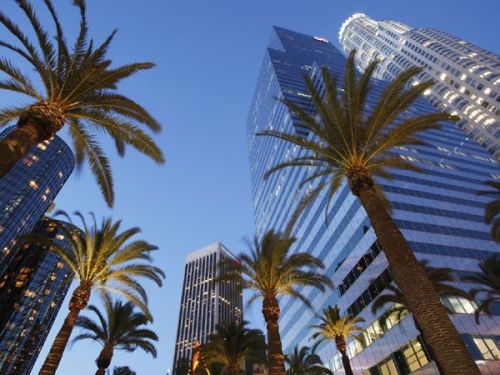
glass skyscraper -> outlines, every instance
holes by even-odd
[[[404,374],[420,370],[428,374],[436,373],[434,365],[410,315],[381,327],[377,319],[383,312],[373,315],[370,310],[371,303],[392,279],[383,253],[379,247],[367,216],[358,199],[350,193],[347,183],[343,183],[333,198],[328,211],[328,226],[325,222],[326,192],[302,213],[293,233],[297,238],[294,250],[308,251],[321,259],[336,286],[335,290],[323,293],[310,289],[302,290],[314,307],[314,311],[295,299],[285,297],[280,302],[282,314],[280,324],[285,354],[291,352],[296,345],[310,345],[311,325],[317,322],[314,314],[327,305],[337,304],[343,314],[359,315],[367,320],[358,340],[349,340],[348,349],[356,375]],[[433,267],[451,267],[458,278],[478,269],[477,262],[500,250],[491,239],[489,227],[484,224],[483,215],[486,198],[476,195],[484,180],[500,180],[499,166],[491,155],[453,123],[443,123],[441,129],[427,131],[420,136],[428,145],[403,147],[394,150],[395,154],[418,165],[424,172],[394,171],[394,180],[378,179],[392,205],[392,216],[419,259],[427,259]],[[296,193],[299,184],[308,176],[309,168],[294,168],[279,171],[265,180],[263,173],[274,165],[304,153],[299,147],[271,137],[256,137],[257,132],[267,129],[278,129],[308,137],[302,125],[277,98],[286,98],[312,110],[303,81],[303,75],[316,76],[322,66],[328,67],[333,75],[342,79],[346,58],[328,40],[319,36],[310,36],[274,27],[270,44],[265,53],[247,123],[251,177],[256,233],[260,236],[270,228],[283,231],[301,195]],[[449,297],[442,300],[453,312],[452,319],[484,374],[500,370],[500,355],[498,339],[500,335],[500,316],[481,317],[481,325],[476,325],[473,318],[474,302],[465,299]],[[317,351],[336,374],[344,373],[341,361],[333,343],[323,343]],[[408,111],[411,116],[435,110],[423,98]],[[372,107],[385,84],[381,81],[373,81],[372,97],[367,100]],[[305,189],[312,189],[315,184],[308,184]],[[471,285],[459,284],[465,289]]]
[[[43,247],[36,245],[25,244],[21,247],[0,278],[0,375],[29,374],[35,363],[68,290],[72,280],[71,270],[59,256]],[[33,232],[55,240],[62,247],[69,246],[69,242],[66,238],[69,232],[75,228],[70,224],[52,219],[43,218],[38,224]]]
[[[216,282],[216,278],[220,274],[220,270],[231,267],[237,260],[225,246],[219,242],[214,243],[187,255],[186,260],[182,294],[179,315],[173,365],[172,369],[174,375],[177,362],[181,359],[191,361],[194,346],[206,343],[210,335],[214,333],[216,326],[242,320],[242,294],[238,285],[234,281]]]
[[[432,78],[437,82],[435,86],[426,92],[431,103],[440,109],[459,115],[462,120],[461,127],[477,141],[498,157],[500,157],[500,56],[485,50],[471,43],[444,32],[428,28],[412,28],[397,21],[376,21],[365,15],[359,13],[352,16],[344,22],[339,33],[339,41],[344,51],[348,54],[353,48],[358,50],[356,62],[359,68],[363,70],[375,57],[381,61],[374,75],[380,79],[389,80],[410,66],[416,65],[424,68],[419,80]]]
[[[75,162],[71,149],[56,135],[52,140],[45,141],[32,148],[27,155],[14,166],[0,181],[0,275],[4,273],[9,264],[15,255],[15,241],[17,237],[32,230],[45,213],[73,170]],[[0,134],[0,139],[12,130],[8,129]]]

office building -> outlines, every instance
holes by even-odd
[[[178,360],[192,360],[194,346],[206,343],[210,335],[214,333],[216,326],[242,320],[242,293],[237,283],[232,281],[216,282],[216,279],[220,273],[221,268],[231,267],[237,260],[222,243],[217,242],[187,255],[186,260],[175,347],[173,370],[174,375]]]
[[[72,281],[72,274],[70,269],[59,256],[43,247],[36,245],[25,244],[21,246],[0,279],[0,306],[2,306],[0,313],[0,375],[29,374],[33,367],[41,350]],[[62,247],[69,246],[69,242],[66,238],[69,232],[74,227],[64,222],[44,218],[38,223],[33,232],[55,240]]]
[[[367,216],[358,199],[351,194],[344,182],[334,196],[329,207],[327,225],[324,219],[327,196],[325,191],[299,218],[293,234],[298,238],[292,251],[309,251],[324,262],[326,273],[336,285],[336,290],[323,293],[315,289],[301,289],[315,310],[308,309],[301,301],[287,297],[280,299],[281,313],[280,326],[285,353],[291,352],[296,345],[310,345],[311,325],[317,322],[315,314],[328,305],[338,304],[342,314],[358,315],[366,319],[359,341],[349,339],[348,349],[355,375],[408,373],[420,370],[428,374],[436,373],[435,367],[409,315],[382,328],[377,322],[381,313],[373,315],[370,310],[371,303],[391,280],[384,254],[379,247]],[[500,179],[499,166],[490,154],[453,123],[443,123],[441,129],[427,131],[420,136],[428,145],[403,147],[393,150],[402,159],[412,161],[423,169],[424,173],[396,170],[393,180],[378,179],[393,207],[393,217],[419,259],[427,259],[433,267],[451,267],[458,277],[477,270],[477,262],[500,250],[491,239],[490,229],[483,221],[484,207],[488,198],[475,195],[484,180]],[[264,180],[264,172],[276,164],[305,153],[299,147],[271,137],[259,137],[255,134],[268,128],[309,136],[303,126],[277,98],[285,98],[312,110],[303,81],[303,74],[316,78],[320,67],[326,66],[341,83],[346,60],[345,56],[323,37],[306,35],[276,27],[265,53],[247,123],[250,165],[256,232],[260,237],[268,228],[283,231],[301,195],[296,193],[298,186],[308,176],[309,168],[292,168],[280,171]],[[451,318],[484,373],[500,372],[499,356],[500,316],[481,317],[481,326],[474,323],[474,302],[450,297],[443,300],[455,313]],[[336,375],[344,373],[340,357],[333,343],[322,343],[317,352]],[[420,99],[407,113],[414,115],[435,110],[425,99]],[[368,104],[373,106],[384,85],[383,81],[374,81]],[[304,189],[310,189],[315,184],[309,184]]]
[[[462,120],[459,124],[464,131],[485,147],[498,158],[500,154],[500,56],[445,32],[428,28],[413,28],[396,21],[378,21],[359,13],[347,19],[340,29],[339,41],[346,55],[354,48],[358,51],[356,62],[358,67],[363,71],[374,58],[381,60],[374,76],[383,80],[390,80],[404,70],[415,65],[424,69],[418,80],[432,79],[437,82],[426,94],[429,100],[435,107],[458,115]]]
[[[51,140],[45,141],[32,148],[27,155],[14,166],[0,181],[0,275],[4,274],[10,262],[15,256],[15,242],[17,237],[34,229],[37,222],[41,219],[72,172],[75,162],[70,148],[57,136]],[[8,129],[0,134],[0,139],[12,130]]]

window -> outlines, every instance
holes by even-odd
[[[413,372],[429,363],[429,360],[421,344],[417,339],[413,339],[415,340],[410,341],[409,345],[405,348],[401,349],[406,360],[410,370],[410,372]]]
[[[473,337],[474,342],[480,351],[482,356],[486,360],[500,360],[500,350],[497,343],[491,338]]]
[[[379,365],[380,373],[382,375],[399,375],[399,373],[396,366],[394,361],[391,359],[390,359]]]

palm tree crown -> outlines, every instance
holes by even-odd
[[[259,330],[246,328],[247,322],[244,321],[240,323],[234,321],[226,326],[217,325],[215,334],[211,335],[208,343],[197,348],[202,354],[204,364],[209,366],[213,364],[222,365],[222,373],[227,373],[231,375],[238,375],[240,364],[247,360],[259,362],[265,362],[265,358],[266,348],[263,333]]]
[[[3,108],[0,112],[0,126],[17,119],[17,130],[0,143],[1,154],[0,178],[36,143],[49,139],[66,124],[73,143],[77,167],[87,161],[108,204],[112,206],[114,197],[112,179],[109,162],[98,141],[98,134],[105,133],[114,140],[119,154],[124,155],[125,145],[129,145],[160,163],[164,162],[163,154],[151,137],[142,131],[139,125],[144,125],[156,133],[161,129],[160,124],[140,105],[117,91],[117,84],[136,73],[154,67],[153,63],[136,63],[115,67],[110,66],[112,62],[107,56],[108,49],[114,36],[114,31],[100,46],[89,39],[85,0],[73,0],[80,13],[80,30],[72,47],[67,41],[57,14],[51,0],[43,0],[54,23],[56,32],[55,39],[51,39],[28,0],[15,0],[27,17],[36,35],[36,42],[32,41],[12,19],[0,11],[0,22],[20,44],[16,45],[0,40],[0,46],[13,53],[30,65],[38,76],[41,88],[34,84],[28,76],[6,59],[0,59],[0,70],[9,78],[0,82],[0,89],[12,91],[33,99],[32,104]]]
[[[483,312],[491,316],[491,308],[494,303],[500,302],[500,255],[495,254],[481,261],[479,264],[480,271],[474,275],[462,278],[465,281],[473,282],[479,286],[471,290],[471,294],[475,296],[479,303],[478,309],[476,311],[476,321],[479,322],[479,314]]]
[[[287,375],[332,375],[332,372],[328,368],[324,367],[321,358],[315,352],[314,347],[312,350],[307,346],[300,347],[296,346],[292,353],[286,354],[285,361],[288,366]]]
[[[489,196],[494,199],[486,205],[485,212],[485,219],[486,223],[492,225],[491,229],[492,237],[496,242],[500,242],[500,181],[485,181],[484,183],[492,189],[478,192],[479,195],[485,195]]]
[[[371,177],[378,176],[391,179],[390,168],[395,168],[420,171],[414,164],[398,157],[393,151],[395,147],[424,144],[416,135],[425,130],[438,128],[440,121],[456,119],[447,113],[427,113],[411,118],[406,112],[422,94],[426,90],[432,86],[433,81],[424,81],[408,87],[410,82],[423,70],[416,67],[409,69],[400,75],[386,87],[372,111],[366,99],[370,96],[372,75],[379,62],[372,62],[358,80],[354,63],[355,51],[351,51],[346,66],[342,91],[337,85],[337,82],[326,67],[321,70],[321,76],[325,89],[324,97],[321,89],[317,88],[312,78],[305,76],[305,83],[316,111],[312,113],[289,99],[282,100],[292,113],[300,119],[301,123],[309,132],[311,136],[306,137],[277,130],[266,130],[256,134],[260,136],[271,136],[297,145],[308,153],[277,164],[266,172],[265,179],[278,170],[291,167],[313,167],[314,171],[303,181],[299,189],[316,181],[318,185],[304,194],[289,225],[290,230],[303,209],[314,201],[321,191],[326,190],[330,201],[341,184],[343,178],[346,177],[353,193],[357,196],[360,189],[366,184],[373,186],[384,200],[383,192]]]
[[[105,314],[101,313],[97,307],[93,305],[88,307],[98,318],[96,321],[86,316],[80,316],[76,322],[76,326],[81,328],[82,332],[72,340],[74,342],[86,339],[90,339],[99,343],[103,348],[99,357],[96,362],[102,373],[110,364],[114,350],[134,351],[138,347],[156,358],[157,352],[155,347],[152,341],[158,341],[158,336],[151,330],[144,328],[149,322],[147,318],[143,313],[134,311],[134,306],[131,302],[124,303],[120,301],[113,302],[108,298],[104,298]]]
[[[384,293],[377,298],[373,303],[370,310],[375,314],[387,304],[392,304],[391,308],[384,313],[379,320],[382,325],[386,324],[387,319],[393,316],[399,321],[408,313],[408,305],[405,297],[399,288],[396,285],[390,284],[385,286]],[[430,267],[427,260],[421,260],[420,263],[424,269],[435,290],[441,297],[448,296],[455,296],[470,299],[471,295],[461,289],[449,284],[451,282],[457,282],[453,275],[453,270],[446,267]]]
[[[326,286],[332,286],[331,280],[324,275],[317,273],[315,269],[323,269],[324,265],[319,259],[308,253],[296,251],[294,254],[290,254],[292,246],[297,239],[285,236],[270,229],[261,239],[255,238],[253,247],[250,254],[240,254],[240,261],[231,272],[224,276],[241,281],[243,288],[251,289],[254,293],[250,302],[260,297],[265,299],[278,296],[287,295],[297,298],[310,306],[309,302],[300,292],[298,287],[309,286],[318,288],[323,292]],[[241,274],[243,278],[239,279]]]
[[[55,243],[51,243],[51,250],[56,252],[68,265],[79,283],[79,287],[89,292],[93,289],[97,289],[98,291],[123,296],[141,309],[150,321],[152,317],[147,306],[147,296],[145,290],[136,279],[143,278],[151,280],[161,287],[164,274],[160,268],[142,262],[152,262],[150,252],[159,249],[143,240],[128,241],[134,236],[140,232],[140,228],[134,227],[120,232],[121,221],[114,222],[111,218],[103,219],[100,226],[93,220],[93,225],[89,227],[82,214],[78,212],[74,214],[81,218],[84,230],[68,233],[69,247],[62,248]],[[56,214],[66,214],[60,211]],[[71,220],[67,214],[66,219]]]
[[[346,339],[358,331],[362,331],[363,329],[358,323],[364,322],[364,318],[347,315],[341,316],[339,306],[329,306],[323,309],[323,314],[320,318],[320,324],[311,326],[317,330],[312,336],[313,340],[319,338],[319,342],[326,340],[331,340],[335,341],[341,338]]]

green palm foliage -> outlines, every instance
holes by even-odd
[[[285,361],[287,365],[287,375],[332,375],[332,372],[328,368],[324,367],[321,358],[315,352],[314,347],[312,350],[307,346],[300,347],[296,346],[293,351],[285,356]]]
[[[271,375],[285,375],[284,358],[279,330],[280,307],[277,298],[286,295],[300,300],[310,307],[310,303],[301,292],[299,288],[306,287],[313,287],[324,291],[326,286],[332,286],[331,280],[324,275],[317,272],[318,269],[323,269],[324,265],[319,259],[306,252],[295,251],[292,255],[291,248],[296,239],[270,230],[263,235],[261,240],[255,238],[250,254],[240,254],[240,261],[233,268],[221,276],[221,280],[235,280],[241,283],[243,288],[251,289],[254,293],[250,300],[250,303],[258,298],[263,298],[262,312],[267,326],[269,371]]]
[[[100,46],[89,39],[85,0],[73,0],[80,13],[80,30],[73,44],[68,43],[59,18],[51,0],[43,0],[55,26],[55,38],[51,38],[28,0],[15,0],[29,21],[36,36],[35,40],[30,39],[22,28],[0,10],[0,23],[18,43],[14,45],[0,38],[0,47],[12,53],[29,65],[37,75],[37,85],[32,81],[29,76],[7,59],[0,58],[0,71],[8,77],[0,82],[0,90],[6,90],[29,97],[32,101],[28,104],[0,109],[0,126],[17,120],[16,128],[0,142],[0,177],[4,176],[16,162],[24,156],[30,148],[40,142],[48,140],[66,125],[73,143],[77,167],[87,161],[109,206],[114,200],[113,183],[109,161],[99,143],[100,135],[105,134],[114,140],[119,155],[123,156],[127,144],[159,163],[164,163],[163,154],[151,137],[140,128],[145,126],[155,132],[160,131],[161,126],[142,106],[117,91],[117,87],[120,82],[140,71],[152,68],[154,64],[148,62],[112,67],[112,62],[107,55],[115,30]]]
[[[161,286],[164,275],[160,269],[151,265],[150,251],[158,250],[156,246],[150,244],[143,240],[130,240],[141,231],[136,227],[121,231],[121,221],[114,222],[111,218],[103,219],[100,226],[93,219],[93,225],[89,227],[79,212],[75,214],[81,218],[84,230],[66,231],[70,246],[62,248],[56,243],[47,239],[38,237],[31,239],[46,245],[63,259],[71,269],[78,284],[69,303],[69,312],[53,344],[42,368],[40,374],[45,375],[53,375],[57,369],[79,314],[88,304],[92,291],[96,290],[102,294],[113,294],[124,297],[142,310],[148,320],[153,320],[147,306],[147,294],[138,279],[148,279]]]
[[[387,304],[392,304],[391,308],[386,311],[379,319],[380,324],[384,326],[389,318],[395,317],[398,322],[408,313],[408,305],[404,296],[400,289],[396,285],[390,284],[385,286],[384,293],[377,298],[372,304],[371,310],[374,315]],[[445,267],[430,267],[427,260],[422,260],[418,262],[421,264],[438,295],[442,297],[449,296],[454,296],[469,299],[471,298],[470,294],[448,283],[458,281],[454,278],[452,269]],[[447,308],[449,313],[453,312]]]
[[[479,324],[479,314],[483,312],[491,316],[491,308],[494,303],[500,302],[500,255],[495,254],[483,260],[479,263],[480,272],[479,272],[472,276],[464,277],[463,280],[475,283],[479,286],[471,290],[471,294],[475,296],[479,304],[476,313],[476,320]]]
[[[335,342],[337,349],[341,354],[344,368],[346,375],[354,375],[350,364],[350,360],[347,354],[347,344],[346,340],[357,332],[364,330],[358,323],[365,322],[363,318],[349,315],[341,316],[339,308],[336,306],[329,306],[323,309],[323,314],[320,318],[320,323],[312,326],[316,331],[311,338],[315,339],[319,338],[318,343],[327,340],[331,340]]]
[[[215,334],[211,335],[208,343],[201,345],[198,349],[202,355],[204,364],[208,366],[215,364],[221,366],[222,374],[235,375],[239,375],[240,366],[244,361],[265,362],[266,347],[264,337],[260,330],[246,328],[247,322],[244,321],[240,323],[234,321],[226,326],[217,325]]]
[[[479,371],[455,328],[425,272],[418,262],[411,248],[389,213],[388,202],[376,181],[376,177],[389,179],[393,177],[392,169],[402,169],[417,172],[421,169],[410,162],[399,157],[396,148],[424,144],[418,135],[424,131],[438,128],[440,121],[455,120],[454,116],[444,113],[428,113],[413,115],[411,109],[416,100],[433,85],[432,81],[419,82],[415,80],[421,69],[416,67],[404,71],[385,87],[373,106],[366,99],[372,96],[372,76],[378,62],[371,63],[364,73],[357,75],[354,60],[356,55],[353,50],[347,61],[342,86],[326,67],[322,69],[318,87],[314,78],[305,77],[305,84],[314,112],[285,98],[283,102],[309,133],[307,137],[291,132],[276,130],[266,130],[257,135],[273,137],[299,147],[301,154],[279,163],[266,172],[265,177],[286,168],[310,168],[309,176],[301,184],[299,192],[305,191],[290,221],[287,232],[291,232],[302,211],[324,191],[329,203],[345,179],[353,194],[358,197],[370,220],[378,240],[385,254],[396,282],[404,294],[414,318],[422,328],[424,337],[436,355],[436,360],[447,374],[479,375]],[[330,210],[327,203],[325,214]]]
[[[485,208],[485,222],[492,225],[491,229],[491,233],[493,238],[496,242],[500,242],[500,181],[486,181],[483,183],[487,185],[492,189],[478,192],[479,195],[484,195],[489,196],[494,199],[488,203]]]
[[[155,347],[152,341],[158,341],[158,336],[151,330],[144,328],[149,322],[148,318],[143,313],[134,311],[134,306],[131,302],[124,303],[120,301],[113,302],[107,296],[104,300],[104,306],[105,310],[104,314],[94,305],[89,305],[89,310],[95,314],[98,319],[94,320],[86,316],[80,316],[76,322],[76,326],[82,329],[81,333],[73,339],[73,342],[88,339],[98,342],[103,347],[96,361],[98,368],[96,375],[104,375],[112,360],[114,350],[122,350],[131,352],[139,348],[156,358],[157,352]]]

